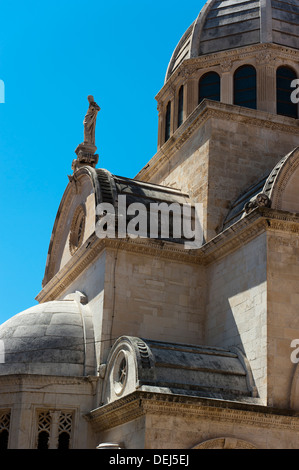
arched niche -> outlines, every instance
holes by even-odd
[[[193,447],[193,449],[256,449],[257,447],[251,443],[247,441],[236,438],[226,437],[220,437],[218,438],[210,439],[202,442]]]
[[[275,167],[269,176],[265,186],[271,201],[271,208],[286,211],[293,213],[299,213],[299,200],[298,196],[299,180],[299,147],[297,147],[280,161]]]

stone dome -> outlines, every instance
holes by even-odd
[[[91,336],[91,323],[84,313],[84,307],[74,300],[55,300],[34,306],[12,317],[0,326],[0,339],[4,345],[4,363],[0,363],[0,375],[25,374],[31,374],[65,376],[75,376],[94,375],[95,366],[94,362],[93,341],[87,345],[87,338]]]
[[[208,0],[197,18],[182,37],[174,51],[167,70],[165,83],[184,60],[218,52],[261,43],[272,43],[292,48],[299,49],[299,7],[298,0],[279,1],[275,0],[235,0],[226,1]]]

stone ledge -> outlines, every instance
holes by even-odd
[[[89,422],[95,432],[100,432],[131,421],[147,414],[153,414],[169,416],[186,417],[192,416],[201,419],[206,419],[219,422],[226,422],[256,426],[264,428],[270,427],[291,430],[299,431],[299,419],[298,412],[290,410],[283,410],[272,408],[262,405],[195,397],[190,397],[148,392],[136,391],[131,394],[112,403],[98,408],[85,415],[85,419]]]
[[[188,263],[198,265],[206,265],[228,254],[267,230],[278,230],[299,233],[299,215],[273,209],[261,208],[256,208],[245,217],[229,227],[197,250],[187,250],[181,245],[174,243],[148,239],[98,239],[94,233],[80,248],[69,261],[45,286],[35,299],[40,303],[57,299],[67,289],[71,282],[89,266],[90,261],[94,260],[102,254],[105,249],[118,250],[141,254],[145,256],[158,256],[165,260]]]
[[[187,76],[191,78],[200,70],[217,66],[222,66],[224,72],[231,70],[233,62],[237,62],[251,57],[256,59],[263,65],[267,65],[277,58],[287,62],[289,60],[298,62],[299,58],[299,51],[290,47],[272,43],[263,43],[261,44],[257,44],[211,53],[197,57],[194,57],[186,59],[179,65],[164,84],[162,88],[156,96],[156,100],[158,101],[162,100],[170,87],[175,86],[177,81],[183,76]]]

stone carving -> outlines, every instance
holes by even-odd
[[[77,155],[77,160],[73,160],[72,165],[72,169],[74,173],[82,166],[86,165],[91,166],[94,168],[98,162],[98,155],[94,155],[97,148],[95,145],[95,132],[97,115],[101,108],[97,104],[94,100],[94,98],[92,95],[88,95],[89,107],[84,119],[83,123],[84,127],[84,139],[83,143],[79,144],[75,151]]]
[[[233,63],[232,62],[232,61],[228,59],[228,60],[223,61],[220,65],[222,72],[230,72],[232,68]]]
[[[268,196],[264,193],[259,193],[256,197],[246,203],[244,207],[245,212],[248,214],[249,212],[257,207],[271,207],[271,202]]]
[[[262,65],[273,65],[274,67],[276,60],[277,62],[277,58],[272,51],[268,50],[262,50],[257,56],[257,62]]]
[[[258,207],[270,207],[271,205],[271,203],[268,196],[267,195],[263,193],[259,193],[256,197],[256,203]]]
[[[151,366],[148,349],[146,344],[142,341],[138,341],[137,344],[138,349],[140,354],[141,364],[143,368],[150,368]]]
[[[87,98],[89,102],[89,107],[84,119],[83,123],[84,127],[84,143],[95,145],[95,131],[97,115],[101,108],[100,108],[94,100],[94,98],[91,94]]]

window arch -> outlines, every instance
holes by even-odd
[[[257,109],[257,89],[256,82],[257,84],[256,69],[251,65],[245,65],[240,67],[235,71],[234,78],[234,104],[237,105],[253,109]]]
[[[58,449],[63,450],[69,449],[70,440],[70,436],[68,432],[64,431],[60,433],[58,437]]]
[[[48,449],[49,443],[49,434],[47,431],[43,430],[38,433],[38,438],[37,449],[42,450]]]
[[[220,101],[220,76],[215,72],[208,72],[201,77],[199,81],[199,98],[198,103],[200,103],[204,98],[209,99],[211,100]]]
[[[184,86],[182,85],[179,90],[178,97],[178,117],[177,122],[179,128],[182,123],[183,123],[183,119],[184,95]]]
[[[7,429],[4,429],[0,431],[0,450],[4,450],[8,448],[8,442],[9,434]]]
[[[9,431],[10,425],[10,412],[5,412],[1,413],[0,411],[0,451],[8,448]]]
[[[171,102],[169,101],[166,108],[165,123],[165,142],[170,138],[171,122]]]
[[[277,69],[276,76],[276,85],[277,93],[276,91],[277,101],[277,114],[286,116],[294,118],[298,118],[298,106],[296,103],[292,103],[291,98],[291,94],[293,90],[291,86],[291,83],[294,79],[298,79],[295,71],[289,67],[285,66],[282,66]]]
[[[40,411],[38,415],[37,444],[37,449],[49,449],[53,448],[64,449],[69,449],[71,446],[71,440],[73,417],[73,412],[71,411],[47,410],[49,411]]]

